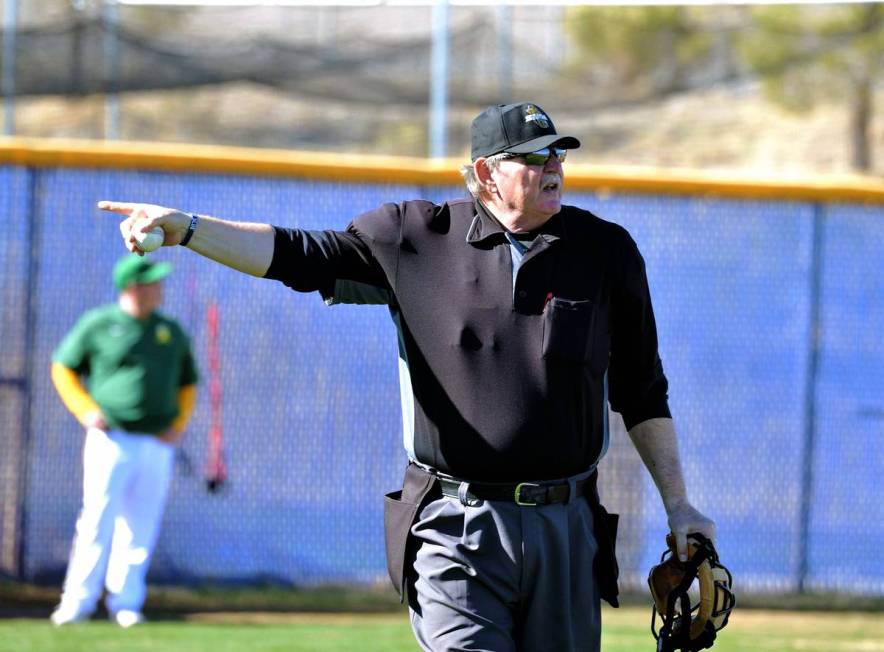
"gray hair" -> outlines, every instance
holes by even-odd
[[[478,198],[483,186],[475,174],[473,163],[461,165],[460,172],[470,193],[474,198]],[[519,156],[514,154],[503,152],[485,158],[485,165],[489,171],[494,171],[499,165],[501,161]]]

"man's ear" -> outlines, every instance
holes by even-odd
[[[487,192],[496,192],[496,184],[492,177],[491,172],[485,164],[486,158],[480,157],[473,162],[474,172],[477,179],[482,189]]]

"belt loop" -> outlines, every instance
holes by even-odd
[[[469,482],[464,481],[459,484],[458,491],[458,498],[461,504],[465,506],[476,506],[479,501],[475,499],[468,497],[469,487]]]
[[[577,494],[577,484],[578,480],[574,475],[568,479],[569,493],[568,499],[566,504],[570,504],[574,501]]]

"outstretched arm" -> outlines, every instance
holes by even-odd
[[[263,276],[270,267],[274,250],[274,229],[268,224],[228,221],[199,214],[196,229],[186,247],[210,259],[237,270],[258,277]],[[149,204],[106,201],[100,201],[97,207],[126,217],[120,224],[120,229],[125,245],[129,251],[141,255],[145,253],[138,248],[133,232],[146,233],[158,225],[165,231],[164,246],[178,245],[186,234],[191,222],[191,215],[176,209]]]
[[[669,526],[676,539],[677,549],[680,559],[685,560],[687,551],[687,533],[699,532],[714,541],[715,537],[715,525],[713,521],[696,510],[688,500],[678,449],[677,440],[672,418],[652,418],[635,425],[629,432],[630,437],[642,460],[649,471],[660,493],[668,518]]]

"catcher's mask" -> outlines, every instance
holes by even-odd
[[[711,541],[699,533],[688,534],[688,561],[682,562],[677,558],[675,537],[670,533],[666,539],[669,549],[663,553],[660,564],[652,568],[648,578],[651,593],[654,601],[651,629],[656,640],[658,652],[668,652],[678,650],[692,652],[712,647],[717,632],[727,624],[730,613],[735,605],[735,597],[732,591],[732,575],[721,563]],[[691,589],[695,579],[699,586],[699,598],[693,596],[697,603],[692,603]],[[656,618],[659,613],[661,620],[660,630],[656,630]]]

